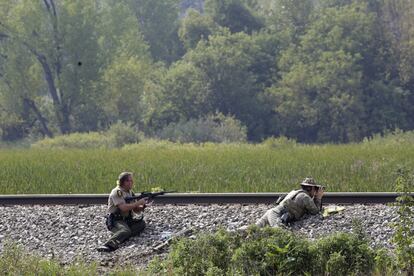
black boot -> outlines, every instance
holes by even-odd
[[[117,248],[117,247],[110,244],[106,244],[99,246],[97,249],[97,251],[102,252],[111,252],[116,250]]]

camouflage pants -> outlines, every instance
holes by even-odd
[[[275,227],[279,227],[284,226],[281,219],[280,208],[276,207],[275,208],[269,209],[256,223],[257,226],[262,227],[268,226]]]
[[[113,234],[109,240],[104,244],[113,248],[116,248],[130,237],[139,235],[145,228],[146,224],[144,220],[141,220],[134,219],[130,220],[119,220],[115,221],[114,226],[111,230]]]

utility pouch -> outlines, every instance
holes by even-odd
[[[110,230],[114,227],[115,219],[115,215],[112,213],[105,215],[105,222],[108,230]]]
[[[293,218],[288,211],[287,207],[283,208],[281,212],[281,216],[280,218],[283,224],[288,225],[289,225],[289,223],[293,221]]]

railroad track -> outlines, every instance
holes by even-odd
[[[267,204],[274,203],[279,196],[286,193],[172,193],[156,197],[154,203],[162,205],[165,204]],[[107,204],[108,194],[36,194],[28,194],[26,195],[0,195],[0,205],[86,205]],[[351,192],[347,193],[331,192],[326,192],[323,198],[323,204],[384,204],[394,202],[398,194],[390,192]]]

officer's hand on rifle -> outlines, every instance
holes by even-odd
[[[324,187],[320,187],[317,191],[315,195],[316,198],[321,199],[323,197],[324,193]]]
[[[134,206],[133,211],[136,212],[140,212],[144,210],[146,206],[146,201],[147,203],[148,198],[143,198],[141,199],[137,200],[139,201],[134,202]]]
[[[155,200],[151,199],[147,198],[145,205],[147,207],[153,206],[152,205],[154,201]]]

